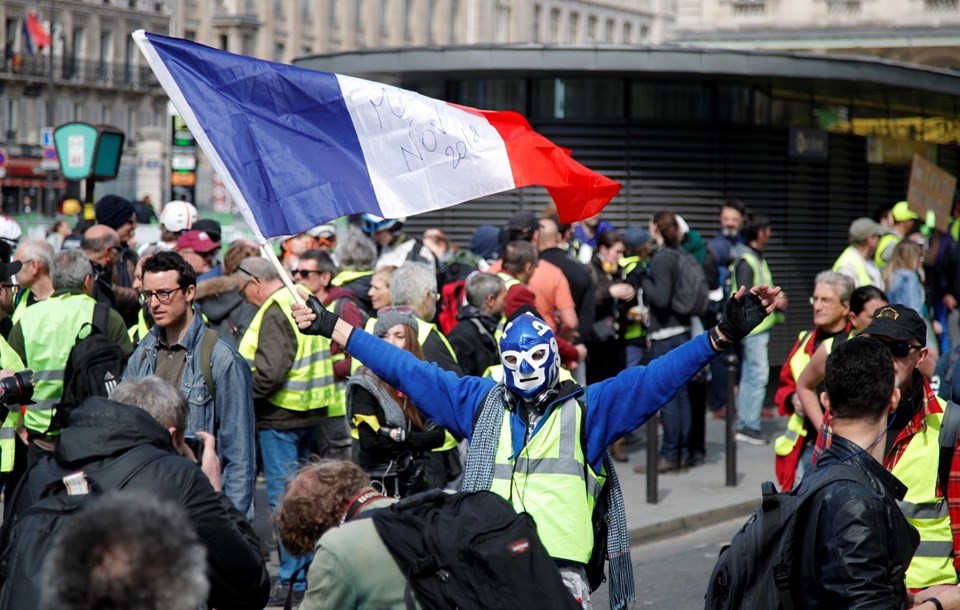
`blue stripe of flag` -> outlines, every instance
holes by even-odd
[[[216,51],[202,45],[149,33],[145,34],[165,64],[245,198],[264,237],[292,235],[347,214],[365,212],[382,215],[359,142],[335,75]]]

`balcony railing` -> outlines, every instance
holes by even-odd
[[[926,0],[925,7],[928,12],[956,12],[958,9],[958,0]]]
[[[67,56],[53,58],[53,73],[55,82],[106,87],[129,88],[139,90],[160,86],[149,67],[132,64],[80,59]],[[50,57],[35,55],[25,55],[19,59],[12,58],[0,65],[0,78],[21,77],[46,80],[50,78]]]
[[[861,13],[861,4],[859,0],[832,0],[828,2],[828,12],[832,15],[856,15]]]
[[[733,9],[733,15],[737,17],[755,17],[765,15],[766,11],[765,1],[761,0],[735,0],[732,7]]]

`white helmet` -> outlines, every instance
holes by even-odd
[[[188,202],[180,200],[174,200],[167,203],[163,208],[160,217],[160,223],[166,230],[174,233],[189,230],[198,219],[198,212],[195,206]]]
[[[14,243],[18,241],[22,235],[22,231],[20,226],[16,221],[9,217],[5,216],[0,216],[0,239]]]

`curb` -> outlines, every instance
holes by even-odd
[[[678,534],[684,534],[739,517],[746,518],[759,507],[759,498],[716,509],[666,520],[661,522],[629,530],[629,542],[630,546],[647,544],[665,539]]]

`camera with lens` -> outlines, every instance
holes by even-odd
[[[15,373],[11,376],[0,379],[0,404],[5,406],[20,405],[28,403],[31,399],[34,391],[33,380],[33,370],[26,369]]]

